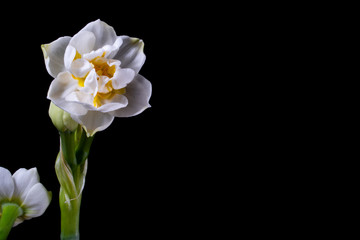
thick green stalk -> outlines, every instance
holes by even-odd
[[[62,187],[60,190],[59,201],[61,213],[61,240],[79,240],[79,224],[80,210],[81,200],[82,194],[81,194],[74,199],[67,199],[65,196],[65,192]]]
[[[82,192],[85,182],[85,178],[87,170],[87,157],[88,157],[93,137],[88,138],[85,131],[79,131],[79,127],[77,131],[69,132],[70,131],[60,132],[61,145],[61,149],[55,165],[56,172],[61,186],[60,189],[59,201],[61,213],[61,240],[79,240],[79,221]]]
[[[75,148],[76,144],[75,139],[75,132],[66,131],[64,132],[59,132],[60,134],[61,148],[65,159],[69,165],[72,170],[73,170],[76,168],[77,164],[75,152]]]
[[[72,171],[67,171],[67,175],[57,175],[64,179],[59,179],[60,183],[65,184],[67,188],[60,187],[59,202],[61,214],[61,240],[79,240],[79,220],[81,200],[81,194],[78,195],[78,192],[76,188],[76,184],[78,180],[78,173],[77,175],[78,166],[75,153],[76,143],[75,132],[66,131],[64,132],[60,132],[61,149],[60,153]],[[66,164],[62,163],[59,167],[65,168]],[[72,175],[72,178],[68,176],[68,174]],[[73,186],[73,188],[69,188],[69,186]]]
[[[61,213],[61,240],[79,240],[79,222],[82,191],[84,187],[87,168],[87,160],[93,139],[93,137],[87,137],[86,132],[79,127],[74,131],[60,131],[60,136],[61,148],[55,166],[57,176],[61,186],[60,189],[59,201]]]
[[[11,203],[6,203],[2,205],[2,214],[0,220],[0,240],[6,240],[17,217],[22,214],[22,210],[17,204]]]

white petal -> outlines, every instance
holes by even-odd
[[[24,219],[18,218],[17,218],[14,223],[13,227],[17,226],[18,225],[24,221]]]
[[[77,59],[71,63],[71,73],[75,76],[80,78],[85,77],[86,74],[92,69],[92,65],[87,60],[80,58],[82,59]]]
[[[28,218],[37,217],[43,214],[48,206],[50,202],[51,199],[47,191],[44,186],[40,183],[37,183],[30,189],[26,197],[21,206],[23,208],[25,216],[26,217]]]
[[[94,58],[103,56],[103,55],[105,52],[106,51],[102,48],[96,50],[89,52],[91,53],[87,53],[82,56],[83,58],[89,61],[93,60]]]
[[[49,99],[56,105],[60,108],[70,113],[71,114],[82,115],[86,113],[87,111],[81,104],[74,102],[70,102],[65,99],[72,93],[77,90],[78,86],[78,84],[77,80],[73,78],[69,72],[64,72],[59,74],[57,78],[53,80],[51,84],[49,89],[47,98]]]
[[[143,50],[144,48],[144,44],[142,40],[135,38],[131,38],[127,36],[121,36],[123,42],[114,58],[121,61],[121,67],[124,68],[130,68],[134,70],[137,74],[139,72],[145,61],[146,57]]]
[[[9,201],[12,197],[14,190],[14,182],[11,174],[10,171],[2,167],[0,167],[0,202],[4,199],[8,199]]]
[[[106,45],[113,45],[115,42],[117,38],[116,34],[113,28],[104,22],[99,20],[90,23],[85,26],[80,32],[85,30],[93,33],[96,39],[94,46],[94,50],[101,48]]]
[[[54,79],[50,85],[48,92],[48,98],[54,102],[58,99],[65,99],[65,97],[76,90],[78,86],[78,81],[72,77],[70,73],[68,72],[62,72]]]
[[[123,69],[117,68],[112,79],[112,85],[114,89],[119,89],[123,88],[134,79],[135,73],[132,69],[128,68]]]
[[[101,107],[97,108],[98,111],[106,113],[104,112],[107,112],[114,111],[118,109],[126,107],[128,103],[128,99],[124,96],[119,94],[116,94],[113,98],[109,99],[105,99],[101,100]]]
[[[94,34],[91,32],[85,30],[81,30],[81,31],[72,37],[69,44],[75,48],[80,54],[88,53],[92,51],[94,48],[95,43],[96,39]]]
[[[86,115],[78,116],[72,115],[72,118],[76,121],[83,125],[86,131],[88,136],[93,136],[96,132],[101,131],[107,128],[111,124],[114,119],[114,117],[109,114],[96,111],[88,111]]]
[[[41,46],[43,51],[46,68],[48,72],[51,76],[55,78],[58,74],[59,73],[65,71],[64,60],[64,58],[65,50],[68,45],[70,41],[71,37],[62,37],[54,41],[49,44],[45,44]]]
[[[70,94],[66,97],[66,102],[67,100],[68,104],[79,104],[83,107],[82,108],[86,110],[86,112],[74,112],[72,113],[78,115],[82,115],[86,114],[87,110],[96,110],[96,109],[93,105],[94,97],[90,94],[85,93],[81,91],[77,91]]]
[[[104,57],[107,58],[111,59],[112,58],[116,55],[119,49],[123,42],[122,38],[121,37],[117,37],[117,38],[113,45],[106,45],[102,48],[104,49],[106,53]]]
[[[111,45],[105,45],[89,53],[84,54],[82,57],[90,61],[97,57],[101,57],[100,56],[110,59],[113,58],[118,51],[120,46],[121,46],[123,40],[119,37],[118,37],[115,42]]]
[[[71,69],[71,65],[74,60],[74,59],[76,55],[76,50],[73,46],[69,45],[68,45],[65,51],[64,58],[64,65],[66,70],[70,70]]]
[[[106,76],[99,76],[98,83],[98,92],[103,93],[110,93],[108,92],[112,90],[113,89],[109,89],[106,85],[111,79]]]
[[[87,92],[85,93],[93,94],[97,92],[98,86],[97,75],[95,71],[95,69],[93,69],[86,78],[84,83],[84,87],[82,91]]]
[[[13,195],[14,197],[18,197],[23,200],[24,200],[29,191],[35,184],[39,182],[39,176],[36,168],[33,168],[29,170],[22,168],[18,169],[13,175],[13,179],[15,184],[15,190]]]
[[[150,82],[141,75],[137,74],[132,82],[127,85],[126,89],[126,93],[124,94],[128,100],[128,105],[124,108],[111,112],[112,115],[116,117],[127,117],[134,116],[143,112],[146,108],[150,107],[149,100],[151,96],[152,90],[152,86]]]

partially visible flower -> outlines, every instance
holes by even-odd
[[[89,136],[108,127],[116,117],[130,117],[140,113],[150,106],[149,101],[153,87],[150,82],[138,73],[145,61],[144,44],[142,40],[125,36],[117,36],[113,28],[104,22],[98,20],[88,24],[73,37],[62,37],[49,44],[42,45],[46,67],[49,74],[55,78],[51,84],[48,93],[48,97],[55,105],[69,113],[73,119],[84,127]]]
[[[44,213],[48,206],[51,200],[51,192],[48,192],[45,188],[39,181],[39,177],[36,167],[28,170],[23,168],[18,169],[13,175],[6,169],[0,166],[0,217],[2,212],[1,205],[8,203],[12,203],[16,204],[20,207],[22,211],[22,215],[18,216],[15,221],[14,226],[18,225],[25,220],[40,216]]]

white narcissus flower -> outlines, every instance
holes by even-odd
[[[84,127],[87,132],[88,136],[105,129],[111,124],[115,117],[130,117],[140,113],[150,106],[149,101],[153,87],[150,82],[138,73],[145,61],[144,44],[142,40],[125,36],[117,36],[113,28],[102,21],[98,20],[88,24],[72,37],[61,37],[49,44],[42,45],[46,68],[49,74],[55,78],[51,84],[48,93],[48,97],[55,105],[71,114],[72,118]]]
[[[2,212],[1,208],[2,204],[11,203],[15,203],[20,207],[22,211],[22,215],[18,216],[15,221],[14,226],[15,226],[24,221],[32,218],[40,216],[44,213],[48,206],[51,200],[51,192],[48,192],[45,188],[39,181],[39,177],[36,167],[28,170],[23,168],[18,169],[13,175],[6,169],[0,166],[0,217]]]

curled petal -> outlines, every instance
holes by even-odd
[[[105,45],[103,48],[106,53],[104,57],[109,58],[113,58],[115,56],[123,42],[122,38],[118,37],[117,38],[115,41],[113,45]]]
[[[128,83],[129,83],[134,79],[135,73],[132,69],[128,68],[122,69],[118,68],[115,73],[112,79],[112,85],[114,89],[120,89],[126,87]]]
[[[70,69],[73,75],[80,78],[85,77],[86,74],[92,69],[92,65],[87,61],[84,59],[78,59],[74,61],[73,61],[71,65],[71,69]]]
[[[144,43],[142,40],[135,38],[131,38],[127,36],[122,36],[118,38],[122,38],[123,42],[114,58],[121,61],[121,67],[124,68],[131,68],[137,73],[139,72],[145,61],[146,57],[143,50],[144,48]]]
[[[98,57],[104,56],[105,53],[106,55],[105,49],[102,48],[92,51],[89,53],[84,54],[82,57],[87,60],[90,61]]]
[[[93,69],[88,75],[85,80],[84,83],[84,88],[81,89],[81,91],[88,94],[92,94],[96,93],[98,89],[98,85],[97,76],[95,70]]]
[[[36,168],[33,168],[29,170],[22,168],[18,169],[13,175],[13,179],[15,184],[15,187],[14,196],[18,197],[22,200],[24,200],[29,191],[35,184],[39,182],[39,176]]]
[[[127,117],[134,116],[143,112],[146,108],[150,107],[149,101],[151,94],[152,90],[152,86],[150,82],[141,75],[137,74],[132,82],[127,85],[126,89],[126,93],[124,94],[128,100],[128,105],[125,107],[112,112],[110,113],[116,117]]]
[[[51,195],[45,188],[41,183],[37,183],[29,190],[27,195],[21,206],[25,210],[25,214],[26,218],[30,218],[37,217],[43,214],[48,206],[51,200]]]
[[[4,199],[11,199],[14,191],[14,182],[11,174],[10,171],[2,167],[0,167],[0,201]]]
[[[68,45],[70,41],[71,37],[62,37],[54,41],[49,44],[45,44],[41,46],[43,52],[46,68],[48,72],[51,76],[55,78],[58,74],[59,73],[65,71],[64,60],[64,58],[65,50]]]

